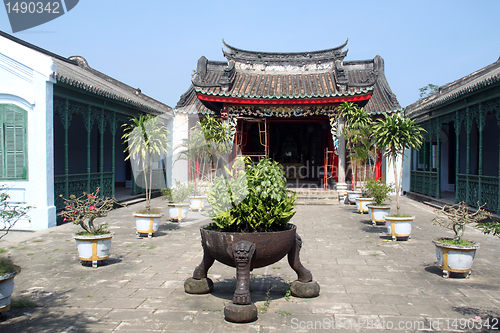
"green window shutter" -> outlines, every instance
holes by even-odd
[[[14,105],[4,105],[2,132],[3,141],[2,150],[3,159],[2,164],[4,169],[3,172],[3,177],[6,179],[26,179],[27,173],[26,133],[26,111]]]

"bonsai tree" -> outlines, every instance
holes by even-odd
[[[280,167],[279,163],[268,158],[263,158],[255,166],[249,157],[243,160],[239,159],[234,163],[232,168],[226,168],[226,174],[216,177],[213,184],[207,192],[211,208],[207,213],[221,231],[242,232],[259,232],[284,230],[288,222],[295,214],[295,204],[296,194],[286,188],[286,179],[284,175],[284,170]]]
[[[385,201],[388,199],[388,195],[393,189],[393,184],[389,184],[389,185],[383,183],[378,180],[376,181],[372,179],[371,179],[367,181],[366,188],[369,196],[374,198],[374,201],[377,206],[383,206]]]
[[[0,189],[0,239],[7,235],[10,230],[16,223],[16,222],[22,218],[28,218],[28,212],[33,208],[30,206],[15,204],[9,203],[10,195],[6,192],[10,189],[6,186],[1,184]],[[9,274],[13,273],[17,273],[20,271],[20,267],[15,265],[11,259],[6,257],[0,257],[0,276]]]
[[[453,231],[455,235],[453,240],[446,241],[446,243],[456,245],[471,245],[472,242],[469,242],[461,239],[467,225],[476,225],[481,221],[491,218],[491,214],[483,209],[486,204],[479,206],[477,210],[475,211],[469,209],[465,202],[461,202],[454,205],[446,205],[440,210],[435,210],[435,212],[439,214],[431,220],[436,224],[444,227]]]
[[[107,216],[108,212],[112,210],[115,204],[118,204],[114,198],[106,197],[101,198],[99,195],[100,187],[97,187],[96,191],[92,193],[84,193],[78,197],[71,194],[69,198],[65,198],[61,195],[59,196],[63,199],[65,206],[61,213],[64,222],[70,222],[81,227],[83,231],[77,233],[78,236],[82,236],[101,235],[110,233],[108,229],[108,223],[97,223],[94,221],[98,218]]]
[[[356,161],[364,158],[358,158],[359,154],[354,152],[359,140],[363,137],[363,128],[368,128],[372,122],[370,117],[367,112],[356,104],[351,102],[344,102],[339,107],[339,117],[346,122],[343,130],[343,134],[347,140],[346,145],[348,151],[351,158],[351,164],[350,162],[352,176],[353,188],[354,189],[356,185],[355,172],[356,174]]]
[[[1,217],[0,226],[0,239],[7,235],[10,230],[16,223],[20,219],[28,217],[27,213],[34,207],[30,206],[22,205],[18,204],[14,204],[9,201],[10,195],[7,193],[10,188],[5,185],[0,185],[0,219]]]
[[[397,113],[395,113],[391,116],[384,114],[384,119],[378,119],[373,127],[373,132],[375,139],[376,146],[384,150],[384,156],[389,157],[393,165],[395,182],[397,207],[397,214],[400,215],[400,198],[402,171],[401,167],[398,175],[396,164],[397,157],[401,155],[402,164],[404,160],[404,151],[408,148],[417,149],[421,146],[423,139],[422,131],[425,131],[421,127],[415,124],[413,120],[403,117]]]
[[[129,154],[124,160],[132,159],[141,167],[144,179],[146,198],[146,211],[151,213],[151,191],[153,186],[153,156],[159,156],[166,152],[170,145],[168,137],[169,131],[166,122],[160,117],[149,114],[145,115],[141,114],[138,118],[132,118],[130,123],[122,125],[125,127],[123,138],[124,143],[129,144],[125,150]]]

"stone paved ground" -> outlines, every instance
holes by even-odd
[[[483,318],[500,316],[499,239],[471,229],[467,230],[466,238],[482,243],[473,265],[474,271],[470,279],[458,278],[443,279],[436,265],[435,251],[431,238],[450,235],[449,231],[431,223],[433,209],[423,204],[402,197],[403,211],[416,216],[410,241],[389,242],[383,226],[371,226],[366,215],[357,214],[352,206],[298,206],[296,215],[293,219],[303,240],[301,260],[321,286],[320,296],[312,299],[300,299],[287,296],[288,283],[296,279],[295,273],[289,266],[286,258],[268,267],[254,270],[251,283],[252,297],[260,311],[258,321],[246,325],[224,322],[223,305],[230,301],[235,283],[235,270],[216,262],[208,272],[215,284],[214,293],[205,295],[192,295],[184,293],[183,282],[203,258],[198,227],[208,221],[200,213],[190,212],[188,221],[182,223],[162,222],[161,231],[153,238],[136,239],[132,212],[142,204],[116,210],[109,214],[108,220],[114,235],[109,263],[96,269],[80,265],[72,236],[78,227],[68,224],[51,229],[0,241],[0,248],[6,248],[16,263],[22,266],[22,273],[15,278],[14,303],[29,299],[39,307],[11,309],[0,318],[0,332],[319,332],[332,331],[332,322],[349,325],[343,331],[377,332],[387,328],[393,331],[439,330],[444,331],[470,331],[465,325],[474,325],[472,320],[477,314]],[[167,208],[165,202],[157,197],[153,205]]]

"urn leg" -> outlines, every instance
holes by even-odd
[[[185,292],[192,294],[201,294],[210,293],[213,289],[213,283],[211,279],[207,277],[207,273],[210,268],[213,264],[215,260],[210,253],[203,241],[202,240],[202,244],[204,251],[202,262],[194,269],[193,277],[186,279],[184,283]]]
[[[237,270],[236,275],[237,280],[236,283],[236,288],[233,297],[233,304],[244,305],[251,304],[251,299],[249,287],[250,281],[250,274],[251,262],[255,249],[255,243],[246,241],[240,241],[234,245],[233,252],[235,262],[236,270]]]
[[[255,243],[246,241],[240,241],[233,246],[233,253],[235,264],[237,271],[237,276],[236,288],[233,297],[233,301],[227,304],[224,309],[224,316],[227,321],[241,323],[251,322],[256,320],[258,311],[255,305],[251,301],[250,291],[249,288],[251,264],[252,258],[255,251]]]
[[[295,241],[293,245],[288,254],[288,262],[292,269],[296,272],[298,276],[298,280],[291,283],[290,290],[292,295],[297,297],[306,298],[315,297],[319,295],[320,288],[319,284],[315,281],[313,281],[311,272],[304,267],[300,261],[299,253],[302,245],[302,241],[299,235],[297,233]]]

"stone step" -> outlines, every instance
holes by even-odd
[[[301,205],[339,205],[339,199],[338,192],[333,190],[313,189],[306,190],[302,189],[292,190],[297,193],[297,197],[296,204]]]

